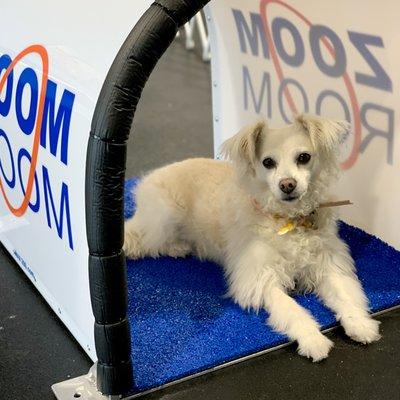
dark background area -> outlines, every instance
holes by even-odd
[[[186,399],[190,400],[205,399],[255,400],[264,399],[371,399],[392,400],[400,399],[400,309],[379,316],[383,338],[372,346],[364,346],[354,343],[345,336],[340,328],[328,334],[336,344],[328,359],[316,364],[297,355],[293,345],[146,396],[145,399]],[[87,373],[92,363],[2,246],[0,246],[0,400],[39,400],[54,399],[50,387],[54,383]],[[209,65],[202,62],[196,53],[187,52],[178,39],[170,48],[161,60],[144,91],[134,123],[134,135],[130,137],[127,170],[127,177],[139,175],[160,165],[194,156],[213,156],[211,94]]]

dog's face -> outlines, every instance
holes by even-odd
[[[291,208],[307,208],[307,202],[314,207],[337,168],[337,150],[341,139],[348,130],[348,123],[344,121],[336,121],[308,115],[300,115],[295,119],[294,123],[280,129],[269,129],[264,121],[245,128],[222,145],[222,153],[228,158],[232,160],[242,181],[247,183],[271,205],[275,203],[274,210],[279,210],[279,206],[286,211]]]
[[[269,130],[267,134],[263,135],[259,138],[260,141],[257,147],[257,154],[254,165],[254,170],[258,181],[265,181],[272,194],[276,200],[286,202],[294,202],[302,197],[306,194],[318,163],[316,161],[316,153],[309,137],[304,130],[297,126],[292,126],[281,129],[277,129]]]

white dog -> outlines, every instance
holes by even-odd
[[[296,287],[306,291],[314,291],[335,314],[349,337],[364,344],[379,340],[379,323],[369,317],[367,300],[355,273],[354,265],[347,246],[337,235],[337,222],[332,208],[321,208],[321,203],[327,201],[327,190],[338,171],[337,151],[339,143],[349,126],[345,121],[336,121],[301,114],[292,124],[280,129],[269,129],[264,121],[245,128],[222,145],[222,152],[231,162],[206,159],[190,159],[163,167],[144,177],[135,190],[137,209],[134,217],[126,222],[124,250],[127,256],[134,258],[164,255],[183,257],[190,253],[202,259],[213,260],[223,265],[229,285],[229,294],[242,308],[258,310],[263,307],[269,314],[268,323],[276,330],[297,341],[299,353],[316,361],[326,358],[333,343],[320,332],[318,322],[286,293]]]

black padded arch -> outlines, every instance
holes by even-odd
[[[124,188],[126,157],[126,143],[130,133],[134,114],[144,86],[155,65],[175,37],[178,29],[198,12],[210,0],[156,0],[141,18],[128,36],[118,53],[108,73],[100,93],[93,117],[87,152],[86,173],[86,221],[89,250],[89,276],[92,307],[95,319],[95,341],[98,360],[97,371],[97,387],[100,392],[107,395],[125,394],[134,388],[133,380],[129,326],[127,319],[127,295],[125,258],[122,250],[124,223]]]

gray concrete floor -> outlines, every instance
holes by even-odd
[[[331,356],[322,363],[314,364],[296,355],[294,345],[257,358],[147,396],[146,399],[183,400],[223,399],[236,400],[284,399],[365,399],[400,400],[400,309],[381,316],[383,339],[372,346],[365,347],[354,343],[345,337],[340,329],[328,335],[336,342]],[[49,387],[53,383],[86,373],[90,365],[90,361],[17,266],[0,245],[0,400],[17,400],[54,399]],[[209,66],[202,63],[195,54],[187,53],[179,42],[173,44],[159,64],[146,87],[135,119],[134,132],[129,143],[127,176],[133,176],[167,163],[193,156],[212,156],[211,92]]]
[[[168,163],[198,156],[213,157],[213,145],[210,70],[209,64],[201,62],[197,54],[185,50],[182,44],[177,41],[172,45],[156,67],[145,88],[135,116],[132,133],[129,140],[127,168],[126,177],[141,175],[144,172]]]

